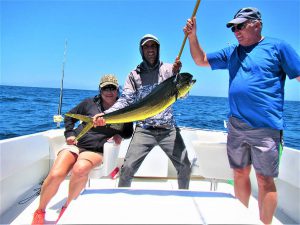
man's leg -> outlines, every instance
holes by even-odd
[[[269,177],[258,174],[256,174],[257,179],[258,183],[258,201],[261,221],[265,224],[271,224],[273,216],[275,212],[277,205],[277,192],[273,177]]]
[[[251,189],[250,176],[252,160],[251,150],[251,146],[249,145],[248,140],[247,134],[253,130],[253,129],[243,122],[236,118],[230,116],[228,125],[227,148],[227,153],[230,166],[234,172],[234,185],[235,197],[239,199],[247,208],[248,206],[251,193]]]
[[[271,224],[273,216],[275,212],[277,205],[277,192],[274,180],[274,177],[277,177],[279,172],[279,153],[281,145],[281,138],[280,131],[268,129],[261,129],[259,135],[260,139],[256,137],[251,140],[252,147],[253,165],[255,169],[258,186],[258,203],[261,221],[266,224]]]
[[[249,204],[249,200],[251,193],[251,188],[250,177],[249,177],[251,169],[251,165],[248,166],[242,169],[234,169],[234,185],[235,197],[239,199],[247,208]]]
[[[124,162],[121,168],[119,180],[118,187],[130,187],[134,175],[137,171],[145,158],[151,150],[157,143],[155,139],[151,133],[151,131],[138,127],[137,127],[133,136],[125,157]]]
[[[228,126],[227,149],[229,161],[231,166],[234,170],[235,184],[235,189],[236,197],[240,199],[246,206],[248,206],[250,194],[251,194],[251,187],[249,178],[250,168],[245,170],[239,168],[252,164],[255,169],[258,183],[258,200],[260,215],[260,219],[267,224],[271,222],[277,203],[277,198],[276,189],[273,178],[278,176],[279,166],[279,147],[281,143],[281,131],[267,128],[252,128],[247,125],[236,118],[231,117],[229,120]]]
[[[191,172],[191,164],[188,158],[188,156],[186,148],[179,130],[178,128],[174,128],[170,130],[162,130],[160,134],[158,134],[157,139],[159,143],[159,145],[162,149],[168,156],[172,162],[177,171],[178,184],[178,188],[181,189],[188,189],[189,187],[190,178]]]

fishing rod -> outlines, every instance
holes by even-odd
[[[60,128],[60,124],[63,120],[63,118],[61,114],[62,105],[63,93],[63,89],[64,73],[64,69],[66,61],[67,44],[67,40],[65,40],[64,57],[62,67],[62,77],[61,82],[60,95],[58,109],[58,115],[54,115],[54,122],[58,123],[57,124],[57,128]]]
[[[186,33],[183,41],[183,42],[181,46],[181,48],[178,55],[178,59],[180,59],[181,56],[186,42],[188,36]],[[197,0],[196,4],[193,11],[191,18],[193,18],[196,14],[201,0]]]

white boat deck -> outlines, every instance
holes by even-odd
[[[106,179],[92,179],[89,187],[86,188],[77,199],[72,202],[57,224],[261,224],[258,218],[257,201],[251,197],[250,206],[247,210],[238,200],[233,197],[233,190],[231,184],[221,183],[218,184],[218,191],[210,191],[210,182],[202,180],[192,180],[188,191],[177,189],[177,180],[173,179],[169,180],[165,179],[148,179],[136,178],[129,189],[125,188],[117,188],[118,180]],[[54,224],[58,216],[61,207],[66,200],[68,187],[68,179],[61,186],[56,196],[50,202],[46,212],[46,224]],[[39,197],[38,197],[10,224],[30,224],[32,219],[33,213],[38,205]],[[275,217],[272,224],[281,224]]]

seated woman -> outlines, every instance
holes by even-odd
[[[40,200],[38,208],[34,213],[32,224],[44,224],[46,206],[57,192],[60,185],[71,170],[72,170],[69,186],[69,194],[66,202],[62,208],[57,220],[57,222],[71,201],[78,196],[85,186],[88,179],[88,175],[91,170],[101,164],[103,160],[103,147],[108,138],[112,138],[116,144],[120,144],[123,138],[130,138],[133,132],[133,124],[131,123],[123,124],[123,126],[117,126],[118,128],[108,125],[108,126],[92,128],[76,142],[75,138],[82,130],[87,123],[82,123],[74,130],[75,124],[79,120],[66,116],[64,121],[65,127],[65,131],[66,143],[59,152],[55,161],[49,173],[42,186],[41,191]],[[117,100],[119,91],[118,90],[119,87],[117,79],[114,75],[109,74],[102,77],[99,86],[99,94],[92,98],[88,98],[84,100],[74,108],[69,111],[68,113],[85,115],[92,117],[96,114],[101,113],[111,107]]]

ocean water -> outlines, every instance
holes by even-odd
[[[15,86],[5,86],[1,85],[0,114],[1,127],[0,134],[0,140],[34,133],[44,131],[51,129],[56,129],[56,123],[53,122],[53,115],[57,115],[60,89],[56,88],[23,87]],[[227,120],[228,107],[227,98],[214,97],[189,96],[182,100],[178,100],[174,105],[174,109],[176,121],[179,126],[184,126],[196,128],[227,131],[224,127],[224,120]],[[284,118],[286,123],[286,128],[284,132],[284,142],[286,146],[300,150],[300,144],[299,140],[300,128],[299,114],[300,110],[300,102],[292,101],[285,101],[285,114]],[[62,113],[65,113],[75,106],[82,100],[87,97],[95,96],[98,91],[84,90],[65,89],[63,95]]]

